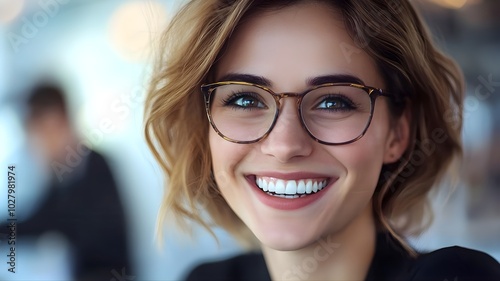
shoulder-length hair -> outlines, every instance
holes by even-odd
[[[342,46],[346,56],[361,51],[367,52],[375,61],[387,87],[386,91],[405,99],[405,108],[411,115],[411,139],[409,147],[397,163],[384,165],[372,200],[374,214],[379,228],[391,233],[405,245],[403,237],[416,229],[424,229],[424,211],[428,205],[426,196],[430,189],[440,181],[454,159],[462,155],[460,135],[462,123],[463,83],[461,72],[454,62],[436,48],[427,29],[408,0],[378,0],[370,1],[348,0],[318,0],[329,5],[342,14],[346,29],[355,42],[354,46],[346,44]],[[211,158],[208,140],[209,124],[205,114],[200,84],[210,82],[214,66],[228,40],[240,22],[251,14],[264,10],[275,9],[296,4],[305,0],[194,0],[187,3],[173,19],[161,39],[161,46],[146,102],[145,133],[148,145],[166,175],[165,192],[158,222],[161,227],[168,213],[172,214],[185,227],[188,220],[199,223],[212,233],[210,227],[214,225],[222,227],[248,243],[249,231],[224,200],[217,187],[211,171]],[[395,118],[404,111],[394,105],[391,110]]]

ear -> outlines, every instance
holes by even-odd
[[[385,150],[384,155],[384,164],[388,164],[393,163],[400,159],[408,147],[410,139],[410,131],[411,117],[410,110],[407,108],[400,117],[392,122],[388,138],[387,138]]]

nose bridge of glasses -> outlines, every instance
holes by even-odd
[[[301,127],[307,132],[308,132],[306,127],[302,120],[301,119],[300,107],[301,101],[304,95],[303,93],[285,92],[283,93],[273,93],[274,98],[275,98],[278,105],[277,114],[275,115],[275,119],[274,123],[278,122],[278,120],[284,118],[280,116],[282,116],[284,111],[284,103],[281,101],[287,98],[295,98],[296,103],[295,106],[289,105],[289,110],[287,115],[291,114],[295,116],[291,118],[299,121]],[[285,122],[290,122],[290,120],[289,120]],[[295,113],[291,113],[294,112],[295,110]],[[291,117],[286,117],[289,118]]]
[[[280,105],[280,106],[284,106],[283,105],[281,101],[282,100],[285,98],[296,98],[296,102],[298,106],[304,94],[298,93],[289,92],[285,92],[283,93],[277,93],[273,94],[273,95],[276,100]]]

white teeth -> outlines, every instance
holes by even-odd
[[[302,196],[297,195],[287,195],[275,194],[271,194],[274,196],[282,198],[293,199],[301,197]],[[301,195],[303,196],[305,195]]]
[[[262,187],[264,191],[268,191],[268,185],[267,181],[266,181],[262,179],[261,180]]]
[[[270,182],[268,186],[268,191],[271,192],[276,192],[276,190],[274,182]]]
[[[300,180],[298,185],[297,188],[297,192],[298,194],[302,194],[306,193],[306,186],[303,180]]]
[[[310,181],[307,181],[306,188],[306,193],[309,194],[312,192],[312,181],[308,180]]]
[[[268,193],[279,197],[288,198],[298,198],[301,193],[303,197],[307,194],[315,193],[323,189],[327,185],[327,180],[325,179],[321,181],[310,179],[298,180],[300,181],[292,180],[284,180],[272,178],[266,178],[256,177],[256,183],[259,188]]]
[[[288,181],[286,185],[285,194],[287,194],[292,195],[297,194],[297,184],[295,180],[290,180],[292,181]]]
[[[275,193],[278,194],[285,194],[285,182],[280,180],[277,180],[275,186],[276,184],[276,188]]]

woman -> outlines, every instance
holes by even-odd
[[[302,1],[298,0],[254,1],[205,0],[189,2],[173,20],[163,39],[162,53],[147,100],[146,135],[149,145],[167,175],[167,186],[159,222],[164,221],[166,214],[172,214],[182,222],[192,220],[208,228],[212,225],[221,226],[247,244],[256,243],[263,253],[244,255],[220,262],[202,265],[190,273],[188,280],[350,280],[377,279],[418,280],[423,279],[452,280],[500,278],[500,267],[494,259],[484,253],[457,247],[442,249],[429,254],[416,253],[404,239],[425,225],[426,196],[431,187],[441,180],[446,170],[461,151],[460,137],[463,88],[461,73],[454,63],[435,48],[425,28],[409,2],[392,0],[368,1]]]

